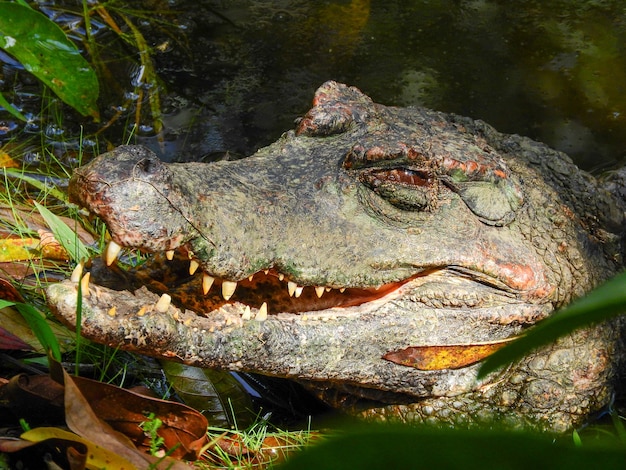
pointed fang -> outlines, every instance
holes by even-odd
[[[105,262],[107,266],[110,266],[116,259],[121,250],[121,246],[115,242],[111,240],[108,244],[105,251]]]
[[[166,252],[166,256],[167,260],[171,261],[174,258],[175,252],[174,250],[167,250]]]
[[[158,311],[162,313],[168,312],[167,311],[171,303],[171,296],[165,293],[164,293],[157,302],[155,307],[157,311]]]
[[[246,305],[244,312],[242,315],[242,320],[250,320],[251,318],[251,309],[249,305]]]
[[[323,286],[317,286],[319,287],[315,287],[315,291],[318,298],[321,298],[325,291],[325,287]]]
[[[81,262],[82,263],[78,263],[72,272],[70,279],[71,282],[75,282],[75,283],[79,282],[82,275],[83,269],[83,263]]]
[[[300,297],[303,291],[304,286],[298,286],[295,291],[295,297],[298,298]]]
[[[222,295],[224,299],[225,300],[229,300],[232,296],[237,286],[237,282],[235,281],[228,281],[224,280],[222,283]]]
[[[211,276],[207,274],[203,274],[202,284],[203,294],[206,295],[209,291],[214,282],[214,278]]]
[[[82,278],[80,283],[82,296],[83,295],[84,296],[89,293],[89,288],[90,272],[87,272]]]
[[[192,275],[195,273],[199,266],[199,263],[195,260],[192,259],[190,262],[189,269],[189,274]]]
[[[298,288],[297,284],[291,281],[288,281],[288,292],[291,298],[292,296],[293,298],[295,291],[296,293],[297,286]]]
[[[256,322],[257,321],[265,321],[267,318],[268,314],[268,310],[267,303],[263,302],[258,311],[255,317]]]

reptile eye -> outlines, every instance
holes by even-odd
[[[396,169],[368,170],[360,174],[360,181],[394,206],[404,210],[432,210],[438,188],[437,180],[429,172],[402,168],[394,168]]]

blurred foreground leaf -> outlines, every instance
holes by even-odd
[[[549,436],[491,430],[481,430],[439,429],[424,427],[377,425],[371,424],[340,433],[292,455],[286,463],[275,467],[281,469],[315,470],[322,469],[328,470],[353,468],[362,470],[388,468],[485,470],[492,469],[523,470],[537,468],[563,469],[570,470],[600,468],[606,470],[623,469],[626,461],[626,449],[618,447],[604,447],[588,445],[581,447],[556,443]]]
[[[99,91],[98,81],[95,73],[89,64],[80,54],[75,44],[70,41],[58,25],[39,12],[16,3],[0,2],[0,47],[20,61],[23,66],[51,89],[66,103],[84,115],[89,115],[98,120],[98,113],[96,103]],[[10,105],[6,109],[15,115],[14,111]]]
[[[557,312],[528,330],[526,334],[488,357],[479,370],[479,377],[483,377],[494,370],[520,359],[534,350],[570,333],[579,328],[602,322],[622,314],[626,313],[626,273],[621,273],[584,297],[577,300],[567,307]]]

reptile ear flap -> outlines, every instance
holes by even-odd
[[[503,226],[508,224],[514,220],[516,212],[523,203],[523,198],[521,192],[518,187],[509,180],[501,180],[497,181],[470,181],[458,183],[454,183],[452,188],[463,200],[470,210],[486,224],[497,226]]]

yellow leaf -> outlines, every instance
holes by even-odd
[[[65,260],[69,259],[67,253],[59,244],[49,243],[42,245],[41,240],[36,238],[19,238],[6,238],[0,241],[0,262],[8,262],[42,258],[46,259]]]
[[[394,351],[386,353],[383,358],[397,364],[403,365],[423,370],[431,370],[456,369],[469,366],[484,359],[496,351],[515,338],[509,338],[491,342],[468,344],[437,345],[425,346],[416,346],[408,347],[402,350]]]
[[[55,427],[38,427],[21,434],[20,438],[33,442],[40,442],[49,439],[61,439],[69,441],[81,443],[87,446],[88,450],[88,455],[86,468],[95,470],[102,469],[137,469],[134,465],[125,459],[114,453],[102,448],[94,443],[75,434]]]

